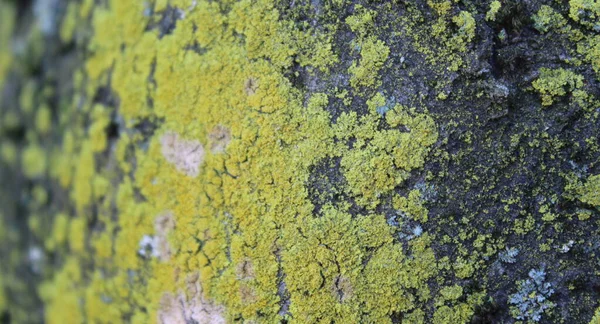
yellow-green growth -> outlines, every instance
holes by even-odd
[[[23,151],[22,158],[23,168],[25,175],[32,178],[42,176],[45,172],[47,167],[47,163],[46,152],[37,144],[29,144]]]
[[[16,17],[16,12],[12,3],[3,1],[4,2],[0,2],[0,47],[3,49],[0,53],[0,88],[3,88],[5,80],[5,76],[9,69],[13,58],[12,53],[12,33]],[[0,99],[2,96],[0,91],[0,93]]]
[[[569,17],[575,21],[589,28],[593,28],[594,29],[598,28],[597,18],[600,17],[600,3],[596,0],[569,0]]]
[[[583,76],[579,75],[572,71],[560,68],[556,69],[542,68],[539,71],[540,75],[537,79],[533,81],[532,85],[535,90],[538,91],[542,99],[542,105],[547,106],[552,105],[556,97],[565,96],[569,92],[579,89],[583,86]]]
[[[382,68],[390,53],[389,48],[383,41],[379,40],[373,36],[370,36],[363,40],[358,42],[361,57],[358,63],[354,61],[347,71],[352,75],[350,81],[353,88],[368,87],[378,86],[379,84],[378,78],[380,69]]]
[[[292,85],[282,71],[297,63],[311,70],[325,70],[337,60],[331,49],[333,33],[296,24],[281,17],[272,0],[198,1],[193,9],[184,0],[156,1],[154,13],[148,13],[145,2],[130,0],[108,0],[107,5],[94,7],[93,0],[86,0],[69,6],[60,34],[64,42],[77,36],[79,27],[93,29],[84,64],[72,73],[74,95],[54,117],[48,114],[35,90],[42,85],[27,81],[20,98],[23,116],[40,118],[30,136],[33,140],[47,133],[63,140],[59,145],[29,143],[22,154],[26,176],[34,178],[47,173],[68,194],[72,208],[56,213],[46,234],[42,216],[29,224],[42,236],[45,247],[61,256],[58,268],[39,288],[47,323],[118,322],[127,317],[137,323],[156,322],[162,316],[199,316],[198,307],[209,305],[216,317],[228,321],[301,323],[323,321],[390,323],[392,314],[401,313],[413,321],[424,321],[426,304],[431,300],[444,300],[434,318],[463,320],[479,302],[466,292],[456,301],[456,292],[444,290],[445,297],[437,298],[438,292],[429,288],[433,278],[440,274],[431,244],[434,237],[426,232],[401,244],[384,216],[373,209],[392,200],[396,208],[415,221],[425,222],[429,216],[416,189],[403,198],[393,191],[404,184],[411,171],[421,169],[438,136],[437,125],[427,111],[392,104],[379,92],[360,109],[368,113],[343,112],[334,123],[327,109],[331,97],[322,93],[308,95]],[[352,88],[376,87],[390,50],[386,44],[371,33],[375,14],[355,7],[356,15],[346,21],[355,33],[360,59],[349,68]],[[319,216],[307,194],[311,174],[321,161],[339,157],[341,171],[347,182],[342,190],[367,210],[363,215],[350,215],[350,203],[325,204]],[[175,134],[206,149],[194,178],[174,167],[161,147],[164,134]],[[462,52],[474,37],[475,25],[470,13],[462,12],[452,20],[459,27],[456,35],[445,34],[446,40],[455,42],[451,52]],[[165,8],[179,8],[184,14],[169,35],[149,28]],[[94,103],[93,98],[109,82],[119,103],[115,109]],[[469,260],[457,259],[454,265],[458,277],[466,278],[475,272]],[[107,129],[112,117],[121,122],[119,137],[108,142]],[[228,138],[218,149],[212,150],[215,128]],[[152,135],[139,133],[144,122],[156,127]],[[440,5],[438,10],[448,16],[451,2]],[[289,298],[289,310],[281,315],[283,298]],[[19,115],[4,123],[20,125]],[[197,44],[203,51],[189,50]]]
[[[586,181],[584,185],[578,188],[579,200],[585,203],[596,207],[600,207],[600,175],[594,175],[589,177]]]
[[[496,16],[500,9],[502,4],[501,3],[500,1],[496,0],[495,0],[490,3],[490,7],[486,15],[485,19],[488,21],[494,21],[496,18]]]
[[[567,23],[565,18],[561,14],[557,12],[551,7],[547,5],[542,5],[536,14],[532,16],[534,23],[534,27],[539,31],[543,33],[548,32],[553,29],[558,29],[564,27]]]
[[[341,153],[342,157],[341,164],[342,170],[349,185],[348,192],[354,196],[359,204],[372,209],[377,206],[382,195],[388,194],[390,190],[404,182],[408,177],[410,171],[422,167],[430,148],[437,140],[437,132],[435,124],[431,118],[425,114],[420,114],[398,105],[386,113],[386,121],[390,127],[406,126],[409,131],[404,132],[397,129],[377,130],[377,125],[381,117],[377,111],[379,107],[386,104],[385,98],[379,93],[367,102],[370,113],[358,119],[356,115],[343,113],[338,120],[336,133],[336,137],[345,142],[349,141],[348,134],[354,134],[356,140],[352,149],[342,148]],[[415,214],[415,218],[421,218]]]
[[[592,319],[589,324],[596,324],[600,323],[600,308],[597,308]]]

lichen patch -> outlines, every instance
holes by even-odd
[[[199,141],[182,139],[179,135],[173,132],[168,132],[161,137],[162,153],[166,160],[175,166],[177,170],[191,177],[196,177],[199,173],[200,166],[203,162],[205,153],[203,145]]]

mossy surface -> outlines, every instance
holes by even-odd
[[[57,2],[50,8],[0,0],[0,142],[1,148],[0,243],[0,321],[62,323],[177,322],[320,323],[467,323],[514,322],[509,296],[516,295],[531,269],[544,268],[554,290],[540,323],[583,323],[592,319],[599,297],[598,234],[600,167],[596,17],[598,10],[595,1],[543,2],[434,0],[409,2],[279,1],[87,0]]]

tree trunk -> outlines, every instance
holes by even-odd
[[[600,64],[599,7],[595,1],[443,0],[388,1],[296,0],[77,0],[0,1],[0,286],[0,323],[156,322],[161,323],[531,323],[591,323],[599,301],[600,134]]]

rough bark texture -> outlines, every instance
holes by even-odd
[[[0,323],[156,322],[163,323],[600,323],[600,312],[594,317],[600,294],[600,100],[600,3],[595,0],[485,0],[348,1],[228,0],[54,0],[0,1],[0,294]]]

